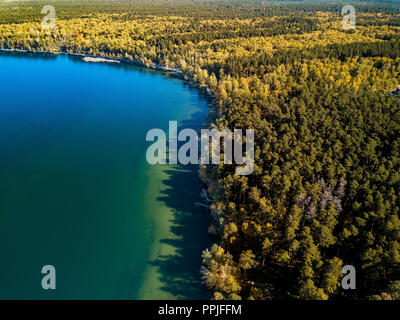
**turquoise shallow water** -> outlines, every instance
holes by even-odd
[[[180,80],[162,73],[131,66],[83,63],[80,59],[63,56],[34,56],[2,54],[0,58],[0,244],[0,299],[90,299],[187,298],[192,299],[208,297],[198,280],[201,250],[209,246],[210,240],[206,232],[207,213],[193,206],[193,202],[198,200],[199,187],[194,168],[152,167],[146,164],[145,153],[148,144],[145,140],[146,132],[153,128],[168,129],[168,120],[177,120],[181,127],[199,128],[205,120],[207,112],[206,102],[196,89],[191,88]],[[41,288],[41,267],[46,264],[55,265],[57,290],[46,291]],[[179,268],[171,268],[175,263]]]

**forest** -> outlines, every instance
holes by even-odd
[[[399,300],[400,293],[400,97],[388,93],[400,86],[400,6],[394,2],[353,2],[357,12],[356,29],[348,30],[342,28],[342,3],[309,2],[245,1],[55,1],[2,1],[0,9],[0,48],[84,54],[118,59],[148,67],[163,66],[182,70],[185,79],[210,92],[213,106],[210,112],[209,126],[218,129],[251,128],[255,130],[255,170],[251,176],[235,176],[235,165],[211,165],[199,167],[199,176],[206,185],[211,202],[210,210],[218,236],[213,246],[203,252],[203,264],[200,275],[214,299],[350,299]],[[357,271],[357,290],[344,290],[340,287],[343,265],[353,265]],[[42,11],[44,4],[56,7],[56,29],[46,30],[41,29]]]

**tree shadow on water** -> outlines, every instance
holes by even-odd
[[[156,260],[149,262],[154,266],[158,267],[162,286],[160,289],[173,295],[178,299],[208,299],[209,295],[200,278],[201,254],[204,249],[210,247],[213,239],[207,232],[207,228],[211,222],[210,214],[207,208],[195,206],[194,202],[200,202],[200,192],[202,186],[197,174],[198,166],[178,166],[166,171],[169,178],[161,182],[168,187],[158,199],[163,202],[168,207],[172,209],[174,213],[170,232],[174,235],[170,238],[162,239],[161,242],[174,247],[175,253],[165,256],[159,256]]]

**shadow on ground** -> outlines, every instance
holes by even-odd
[[[165,291],[179,299],[210,299],[209,293],[201,282],[200,273],[202,251],[210,246],[217,240],[208,234],[207,229],[213,221],[207,208],[195,206],[195,202],[202,202],[200,195],[202,184],[198,177],[198,165],[178,165],[169,167],[165,172],[169,175],[161,183],[167,187],[158,199],[174,211],[171,229],[172,238],[162,239],[161,242],[174,247],[175,253],[167,256],[159,256],[156,260],[149,262],[154,266],[158,267],[158,271],[162,285],[161,290]],[[201,128],[207,127],[208,118],[210,109],[202,108],[192,114],[190,118],[178,123],[178,132],[185,128],[191,128],[197,131]],[[185,82],[181,83],[189,89],[197,92],[198,97],[207,101],[209,97],[201,90],[190,86]]]
[[[155,261],[151,261],[151,264],[158,267],[162,285],[161,290],[165,291],[173,295],[178,299],[208,299],[209,295],[206,289],[201,283],[200,277],[201,253],[205,248],[210,247],[213,239],[208,235],[207,230],[211,220],[208,210],[205,208],[198,208],[193,204],[197,201],[201,201],[200,197],[201,185],[197,175],[197,167],[179,166],[175,168],[167,171],[169,178],[161,182],[168,187],[163,193],[163,196],[158,198],[158,200],[164,202],[166,206],[174,210],[174,215],[171,229],[174,239],[162,239],[161,242],[170,245],[175,249],[175,253],[167,256],[160,256]]]

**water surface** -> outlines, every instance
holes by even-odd
[[[193,202],[198,201],[200,188],[194,167],[148,166],[144,155],[148,144],[145,140],[146,132],[153,128],[168,129],[168,120],[177,120],[180,127],[198,128],[204,123],[207,112],[206,101],[198,92],[180,80],[162,73],[132,66],[83,63],[80,59],[63,56],[36,56],[0,54],[0,255],[0,299],[144,299],[207,298],[207,294],[199,282],[200,252],[210,245],[207,233],[208,215],[203,209],[193,207]],[[57,289],[46,291],[41,288],[41,267],[48,264],[56,266]]]

